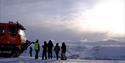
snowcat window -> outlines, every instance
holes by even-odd
[[[0,35],[3,35],[5,32],[5,27],[4,26],[0,26]]]
[[[9,31],[12,35],[16,35],[17,31],[16,26],[8,26],[8,33]]]

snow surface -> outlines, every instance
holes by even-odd
[[[66,60],[56,60],[55,57],[54,51],[53,53],[54,57],[53,55],[54,58],[52,59],[46,60],[42,60],[42,48],[39,49],[41,49],[39,55],[39,59],[37,60],[34,59],[35,53],[33,50],[33,57],[29,57],[29,48],[23,52],[23,54],[17,58],[0,58],[0,63],[125,63],[125,43],[121,42],[101,42],[91,43],[87,42],[81,43],[79,42],[75,43],[77,42],[72,43],[74,42],[70,43],[72,42],[67,43],[69,42],[66,43],[67,47],[67,51],[66,55],[68,59]],[[33,48],[33,45],[32,46]]]
[[[0,63],[125,63],[125,60],[88,60],[82,59],[84,60],[79,59],[75,59],[61,60],[56,60],[55,58],[50,60],[41,60],[41,58],[40,58],[36,60],[35,61],[34,57],[21,56],[17,58],[6,58],[0,59]]]

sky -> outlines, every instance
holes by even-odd
[[[123,0],[0,0],[0,22],[5,22],[12,21],[16,22],[17,21],[23,25],[25,26],[26,30],[27,39],[33,41],[37,39],[39,39],[42,43],[42,41],[47,40],[48,42],[49,39],[54,40],[58,42],[65,41],[98,41],[110,39],[122,41],[125,41],[125,1]]]

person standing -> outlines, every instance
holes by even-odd
[[[32,52],[33,50],[31,46],[30,46],[29,50],[30,48],[29,52],[31,58],[32,56]]]
[[[66,60],[67,59],[65,54],[66,52],[66,47],[65,42],[63,42],[61,48],[61,60]]]
[[[38,41],[37,39],[36,42],[34,44],[34,49],[36,53],[35,55],[35,59],[38,59],[38,55],[40,48]]]
[[[47,45],[46,41],[44,41],[44,45],[42,45],[43,51],[42,56],[42,60],[46,59],[45,60],[48,58],[47,57]]]
[[[54,48],[54,49],[56,56],[57,61],[59,57],[60,48],[57,42],[56,45]]]
[[[49,40],[48,45],[48,59],[52,59],[52,56],[53,44],[51,40]]]

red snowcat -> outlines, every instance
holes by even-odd
[[[22,25],[17,22],[18,23],[11,22],[7,22],[9,23],[0,23],[0,57],[17,57],[26,49],[28,49],[26,48],[30,45],[30,41],[27,40],[25,34],[25,30],[24,32],[25,29]]]

